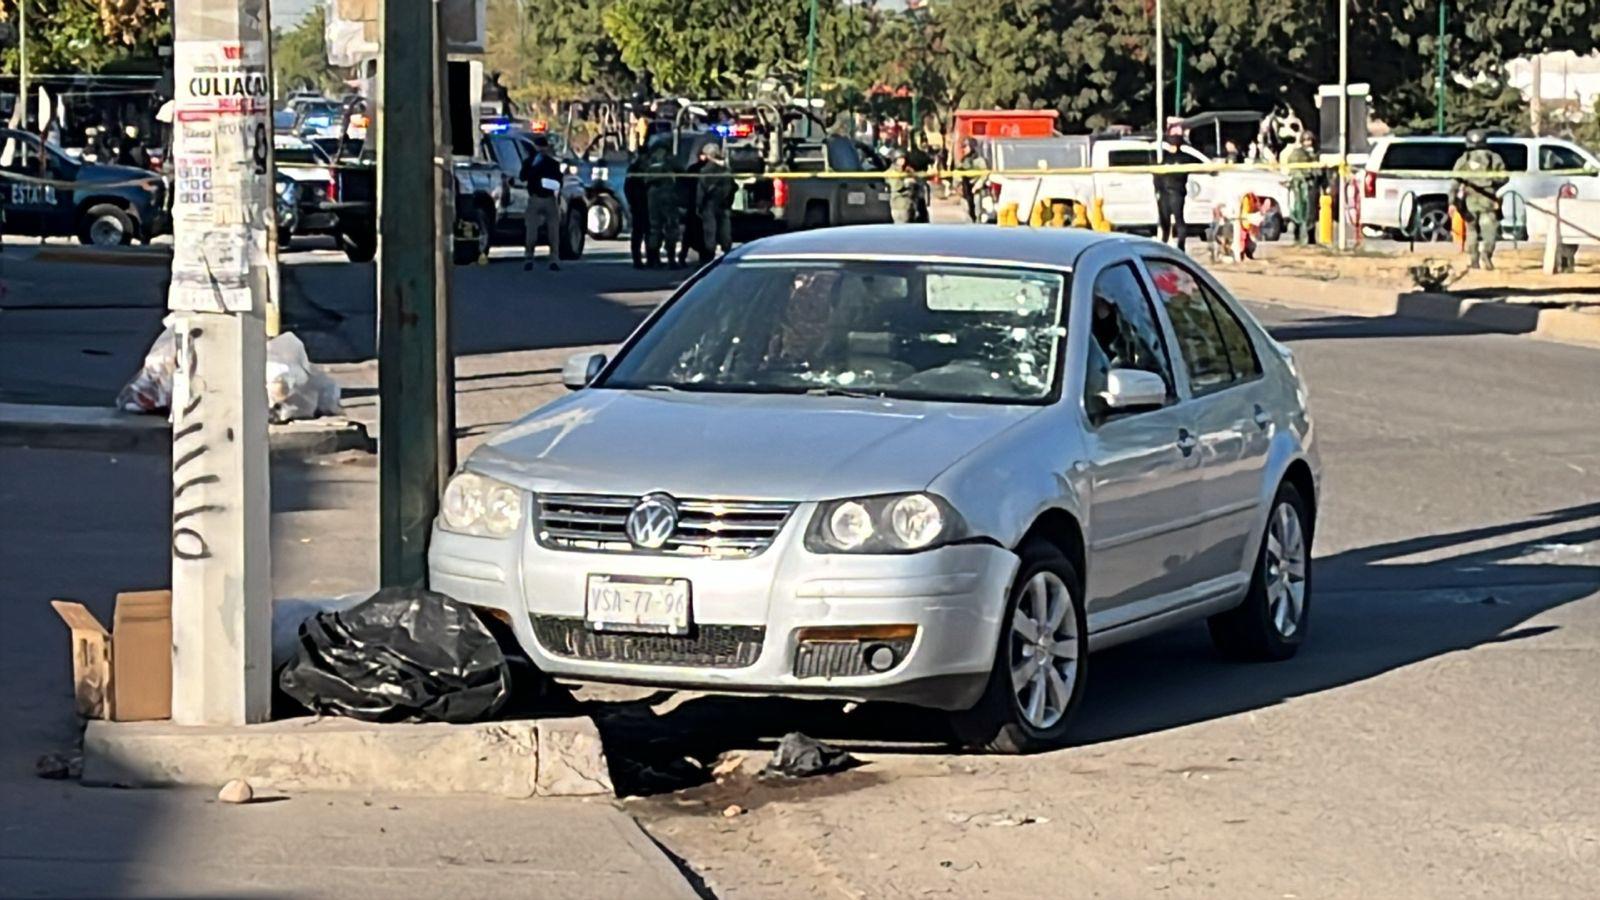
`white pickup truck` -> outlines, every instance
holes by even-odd
[[[994,142],[992,163],[995,168],[1015,173],[1018,169],[1094,168],[1097,172],[1080,174],[991,174],[988,184],[994,210],[1014,201],[1023,220],[1038,201],[1069,199],[1091,205],[1095,198],[1104,199],[1103,213],[1117,231],[1155,231],[1156,205],[1153,177],[1149,171],[1117,171],[1155,166],[1157,145],[1154,141],[1132,138],[1096,139],[1082,135],[1040,139]],[[1218,203],[1236,214],[1241,197],[1247,193],[1273,198],[1283,210],[1287,208],[1287,176],[1272,169],[1239,169],[1221,172],[1190,174],[1184,221],[1193,232],[1210,226]],[[1181,151],[1187,163],[1206,164],[1215,162],[1187,145]]]

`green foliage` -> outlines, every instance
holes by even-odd
[[[635,78],[623,62],[617,45],[606,31],[602,20],[612,0],[489,0],[485,68],[490,72],[499,72],[517,102],[572,99],[597,96],[620,98],[632,88]]]
[[[325,39],[325,7],[318,5],[313,7],[302,20],[289,30],[275,30],[272,57],[276,91],[283,96],[296,89],[307,87],[327,92],[337,92],[343,83],[344,71],[328,64]]]
[[[156,45],[171,33],[164,2],[103,3],[99,0],[28,0],[27,14],[29,71],[36,73],[72,73],[97,71],[110,64],[133,57],[154,56]],[[16,25],[18,21],[18,0],[0,0],[0,19]],[[12,74],[19,72],[19,47],[9,47],[2,56],[5,71]]]

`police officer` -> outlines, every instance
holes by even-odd
[[[696,207],[703,234],[699,260],[704,264],[714,257],[719,250],[725,254],[731,250],[731,210],[737,186],[723,160],[723,148],[714,142],[706,145],[701,152],[702,164],[696,186]]]
[[[1160,240],[1164,243],[1173,243],[1173,238],[1178,249],[1183,250],[1186,241],[1184,212],[1189,176],[1187,172],[1157,172],[1153,176],[1157,205],[1157,217]],[[1161,165],[1182,165],[1189,161],[1182,153],[1183,139],[1181,133],[1174,131],[1167,134],[1159,151],[1157,162]]]
[[[661,251],[664,245],[667,252],[667,265],[678,267],[677,246],[681,236],[681,216],[677,178],[681,170],[666,144],[657,144],[647,153],[642,172],[647,181],[647,202],[649,214],[649,225],[647,245],[648,265],[653,269],[661,266]]]
[[[900,175],[890,181],[890,209],[892,220],[895,224],[906,224],[912,222],[916,209],[918,187],[917,180],[911,168],[909,159],[903,150],[897,149],[892,152],[891,163],[891,171]]]
[[[1468,131],[1465,137],[1466,150],[1453,167],[1455,172],[1483,176],[1455,179],[1453,192],[1465,221],[1467,247],[1472,268],[1494,269],[1492,259],[1500,227],[1498,189],[1507,182],[1506,167],[1502,157],[1488,147],[1486,131],[1476,128]]]
[[[649,182],[640,174],[646,162],[646,153],[641,151],[634,154],[624,181],[624,198],[627,204],[630,221],[630,248],[634,268],[644,268],[646,264],[645,250],[649,231]]]
[[[557,260],[560,223],[559,206],[559,193],[563,176],[560,165],[550,151],[548,140],[544,135],[537,135],[532,139],[533,153],[524,159],[520,175],[526,187],[528,200],[524,214],[524,272],[532,270],[541,227],[549,250],[549,270],[559,271]]]
[[[980,187],[979,179],[975,176],[962,176],[959,181],[959,192],[964,202],[968,221],[978,222],[978,203]],[[957,166],[958,170],[974,172],[987,168],[976,139],[968,138],[964,143],[962,157]]]

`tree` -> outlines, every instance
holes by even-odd
[[[73,73],[97,71],[112,62],[139,56],[154,57],[157,45],[171,34],[166,0],[27,0],[29,71],[43,73]],[[0,0],[0,19],[16,25],[18,21],[17,0]],[[20,71],[19,46],[4,50],[4,66],[9,73]]]
[[[629,93],[636,79],[622,59],[617,44],[605,30],[603,18],[612,0],[489,0],[485,69],[500,73],[514,100],[522,104],[600,96],[618,99]]]
[[[326,23],[324,5],[315,5],[291,30],[274,29],[272,59],[276,91],[284,94],[300,88],[309,88],[325,92],[338,90],[344,82],[344,70],[332,66],[328,63],[325,37]]]

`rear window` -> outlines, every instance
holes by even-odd
[[[1087,165],[1085,154],[1086,146],[1079,144],[1064,144],[1048,142],[1018,142],[1002,144],[1004,166],[1009,169],[1053,169],[1082,167]]]
[[[1155,162],[1155,150],[1113,150],[1108,153],[1108,164],[1113,167],[1152,166]]]

